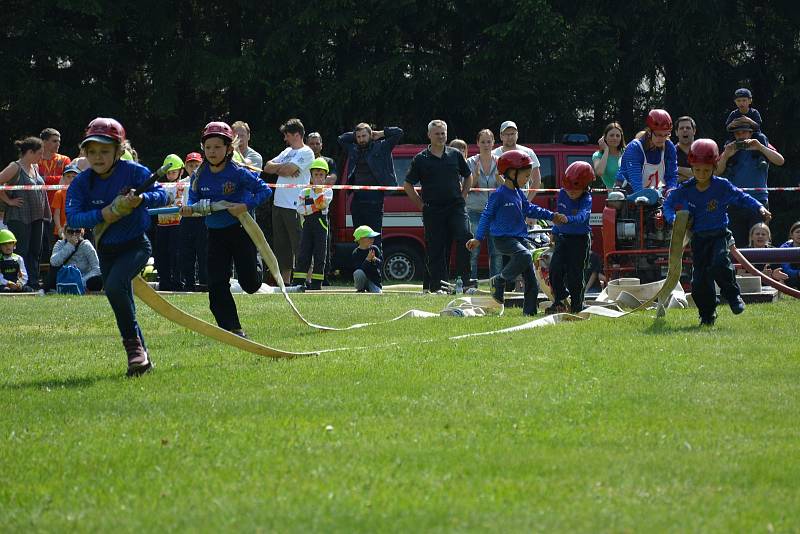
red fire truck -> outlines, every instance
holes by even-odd
[[[414,206],[403,191],[389,191],[385,196],[382,237],[384,258],[383,268],[384,280],[395,282],[421,278],[424,266],[424,238],[421,212]],[[591,155],[598,148],[594,145],[578,144],[540,144],[531,146],[541,163],[542,189],[555,189],[560,187],[560,180],[568,164],[580,160],[591,162]],[[336,190],[330,212],[333,246],[333,268],[345,272],[349,271],[351,253],[355,245],[352,238],[354,230],[350,213],[350,195],[347,190]],[[398,181],[402,186],[413,157],[427,147],[423,145],[398,145],[393,150],[394,166]],[[593,197],[593,210],[590,223],[593,227],[593,249],[602,255],[602,236],[601,227],[606,195],[595,193]],[[538,193],[534,202],[554,210],[556,194],[552,192]],[[487,247],[482,246],[478,269],[488,270]],[[348,171],[346,164],[340,175],[340,183],[345,184]],[[470,155],[477,153],[477,146],[469,146]],[[599,179],[591,187],[603,187]]]

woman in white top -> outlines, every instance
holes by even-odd
[[[477,142],[479,149],[479,154],[468,158],[467,162],[472,173],[472,188],[496,188],[504,184],[502,180],[498,178],[496,165],[497,157],[491,153],[495,142],[494,134],[488,129],[482,129],[477,136]],[[466,208],[470,223],[470,229],[473,234],[476,232],[480,217],[487,203],[490,193],[470,190],[466,199]],[[489,255],[490,276],[494,276],[502,270],[502,256],[495,251],[493,239],[490,235],[487,239]],[[480,247],[476,247],[471,253],[470,263],[471,267],[471,279],[478,278],[477,265]]]

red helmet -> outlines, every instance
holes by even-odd
[[[697,139],[692,143],[688,157],[688,161],[691,166],[708,164],[711,165],[716,165],[720,157],[718,145],[713,139]]]
[[[202,136],[202,141],[205,141],[208,137],[217,136],[233,141],[234,137],[234,133],[231,127],[226,122],[210,122],[204,128]]]
[[[121,124],[115,119],[98,117],[91,121],[88,125],[85,132],[85,136],[80,146],[93,141],[108,144],[116,143],[120,144],[125,141],[126,135],[125,130]]]
[[[583,191],[595,180],[595,174],[591,164],[584,161],[575,161],[567,167],[562,184],[565,189]]]
[[[532,167],[533,162],[531,158],[527,153],[517,150],[512,150],[503,153],[498,159],[497,164],[498,172],[504,176],[509,169],[521,169],[529,167]]]
[[[185,162],[193,161],[197,161],[202,163],[203,159],[202,155],[200,153],[196,152],[192,152],[188,154],[187,154],[185,158]]]
[[[662,109],[652,109],[648,114],[646,122],[647,127],[652,131],[657,131],[672,130],[672,121],[671,117],[667,111]]]

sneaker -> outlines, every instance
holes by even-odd
[[[507,282],[498,275],[491,279],[492,295],[493,299],[500,304],[504,304],[504,294],[506,287]]]
[[[711,327],[709,326],[714,326],[717,315],[715,313],[710,316],[706,317],[701,316],[700,319],[700,326],[706,326]]]
[[[153,364],[149,359],[148,355],[143,346],[140,339],[138,337],[129,339],[123,339],[123,344],[127,353],[128,365],[126,376],[129,377],[140,376],[153,368]]]
[[[729,300],[729,305],[732,312],[736,315],[743,313],[745,309],[745,304],[741,296],[738,295],[734,299]]]

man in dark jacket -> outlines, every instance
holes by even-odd
[[[387,127],[382,131],[374,131],[367,123],[359,123],[353,131],[342,134],[338,139],[339,144],[346,150],[348,157],[348,166],[347,183],[351,185],[372,186],[397,186],[392,156],[392,150],[399,142],[403,134],[402,129],[395,127]],[[382,229],[384,198],[384,191],[354,191],[350,209],[354,228],[365,225],[380,233]],[[375,244],[380,247],[381,240],[379,235],[375,240]]]

